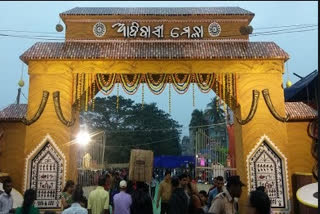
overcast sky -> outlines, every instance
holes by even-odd
[[[256,14],[251,23],[255,32],[266,31],[260,28],[304,24],[318,24],[318,1],[309,2],[303,1],[289,2],[291,1],[281,2],[276,1],[260,2],[242,2],[238,1],[212,2],[207,1],[167,2],[150,1],[136,2],[131,1],[125,2],[93,2],[62,1],[56,2],[18,2],[0,1],[0,34],[27,35],[42,35],[40,34],[22,33],[3,31],[8,30],[40,32],[52,32],[54,36],[63,36],[64,32],[59,34],[55,31],[55,27],[59,20],[59,13],[63,12],[75,7],[180,7],[178,6],[190,7],[239,6]],[[41,40],[18,38],[10,38],[0,36],[0,60],[1,64],[0,69],[0,109],[15,102],[21,71],[23,66],[23,78],[26,83],[22,90],[25,96],[28,97],[28,83],[27,66],[20,61],[19,56],[36,42]],[[250,37],[250,41],[273,41],[283,49],[290,55],[289,66],[289,77],[293,83],[299,79],[293,75],[293,71],[303,77],[318,68],[318,30],[299,33]],[[185,127],[182,134],[187,135],[188,131],[187,127],[191,118],[191,113],[194,109],[192,105],[192,89],[183,95],[179,95],[172,89],[172,117],[181,123]],[[145,87],[145,102],[156,102],[161,109],[168,112],[168,92],[164,91],[161,95],[155,96]],[[215,93],[203,94],[196,89],[196,108],[204,109],[206,105],[214,95]],[[126,95],[121,89],[120,94],[124,96],[135,100],[141,103],[141,87],[136,95],[130,96]],[[21,101],[26,104],[26,99],[22,96]],[[288,75],[284,74],[284,83]]]

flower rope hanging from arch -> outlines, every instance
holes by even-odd
[[[178,94],[183,94],[187,92],[191,82],[191,75],[189,74],[172,74],[171,76],[172,82],[174,87],[173,87]]]
[[[165,74],[145,74],[145,79],[147,84],[149,88],[153,94],[158,95],[161,93],[162,93],[166,86],[167,82],[167,75]]]
[[[206,93],[210,92],[213,88],[213,87],[215,80],[215,75],[213,74],[195,74],[195,76],[198,87],[202,93]]]
[[[213,89],[218,97],[219,96],[228,106],[233,107],[237,105],[236,96],[236,74],[216,74],[212,73],[196,74],[185,74],[181,73],[171,74],[117,74],[113,73],[109,74],[104,74],[100,73],[95,75],[89,74],[77,74],[74,81],[76,85],[74,87],[74,98],[79,110],[82,109],[87,110],[85,102],[91,102],[92,110],[94,107],[94,96],[96,93],[96,88],[105,95],[109,95],[113,91],[115,84],[120,83],[123,89],[127,94],[132,95],[137,92],[141,84],[145,83],[153,94],[158,95],[162,93],[169,82],[178,94],[183,94],[187,92],[191,84],[196,84],[202,93],[208,93]],[[194,96],[194,89],[193,92],[193,105],[195,105]]]
[[[96,84],[99,90],[100,91],[105,95],[109,95],[112,91],[114,87],[116,78],[116,74],[97,74],[96,77]],[[107,80],[105,79],[107,76]]]
[[[127,94],[131,95],[135,94],[138,90],[140,85],[141,79],[141,74],[120,74],[120,79],[122,84],[121,84],[123,89]]]

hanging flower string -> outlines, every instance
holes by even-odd
[[[93,92],[92,107],[92,111],[94,111],[95,105],[95,98],[96,88],[95,87],[96,83],[96,79],[95,76],[97,75],[93,75],[93,83],[92,88],[93,86],[92,92]]]
[[[143,110],[144,104],[144,85],[142,82],[142,98],[141,105],[142,103],[141,107]]]
[[[144,104],[144,83],[146,83],[151,92],[157,95],[161,93],[165,88],[167,83],[169,83],[169,111],[171,112],[172,95],[171,94],[171,87],[180,94],[186,93],[192,82],[193,105],[195,108],[195,83],[201,92],[207,93],[214,89],[218,97],[219,105],[220,107],[223,99],[226,104],[232,106],[232,102],[236,103],[236,74],[169,74],[171,75],[163,74],[82,74],[74,74],[73,98],[73,102],[77,103],[78,110],[88,110],[88,102],[94,110],[94,97],[96,92],[96,88],[105,95],[109,95],[113,90],[116,83],[117,85],[117,110],[119,107],[119,84],[121,84],[124,91],[128,94],[133,95],[138,91],[140,84],[142,84],[142,108]]]
[[[127,94],[131,95],[135,94],[138,90],[139,86],[140,86],[141,76],[140,74],[126,75],[128,74],[120,74],[121,83],[122,87]],[[129,76],[133,78],[132,79],[130,82],[129,77]]]
[[[88,101],[89,93],[88,95],[89,89],[89,75],[85,74],[86,78],[85,79],[85,111],[89,110],[88,109]]]
[[[192,83],[192,92],[193,104],[193,108],[195,108],[195,90],[194,83]]]
[[[117,92],[116,105],[117,113],[119,110],[119,83],[117,83]]]
[[[169,114],[171,114],[171,83],[169,83]]]

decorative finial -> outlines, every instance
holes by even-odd
[[[286,88],[290,88],[292,85],[292,83],[289,79],[286,83]]]
[[[24,86],[24,82],[21,78],[21,81],[20,79],[18,83],[19,87],[23,87]]]
[[[61,32],[65,29],[64,28],[60,23],[56,25],[56,30],[57,32]]]

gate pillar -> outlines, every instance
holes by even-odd
[[[70,127],[65,126],[58,118],[54,105],[53,93],[59,90],[61,109],[63,114],[66,119],[72,118],[72,96],[73,76],[69,67],[60,62],[47,64],[46,61],[29,61],[29,86],[28,107],[26,119],[31,120],[34,116],[39,108],[41,101],[47,97],[47,101],[42,113],[38,119],[27,126],[26,131],[24,154],[25,159],[24,190],[32,187],[36,189],[37,195],[37,199],[36,203],[39,208],[45,208],[52,209],[59,208],[60,202],[59,197],[66,180],[71,179],[76,182],[76,157],[77,151],[76,144],[69,143],[74,139],[74,134],[78,128],[78,122]]]
[[[242,120],[246,118],[251,108],[253,96],[253,90],[259,91],[260,95],[258,101],[258,106],[255,114],[251,121],[243,125],[239,124],[235,117],[235,134],[236,152],[237,174],[240,175],[241,179],[246,185],[243,189],[242,195],[239,202],[241,213],[246,213],[246,205],[248,198],[249,191],[254,190],[258,186],[265,186],[271,201],[273,211],[284,213],[290,212],[290,193],[291,178],[287,166],[287,159],[289,159],[288,146],[287,132],[285,123],[278,120],[273,116],[266,103],[262,91],[267,88],[275,111],[280,115],[285,117],[285,108],[284,95],[282,85],[282,76],[283,64],[279,64],[279,72],[275,72],[274,69],[269,69],[261,64],[260,70],[264,73],[249,74],[251,73],[238,75],[237,84],[237,94],[238,102],[241,107],[237,109],[236,116],[239,120],[241,114]]]

